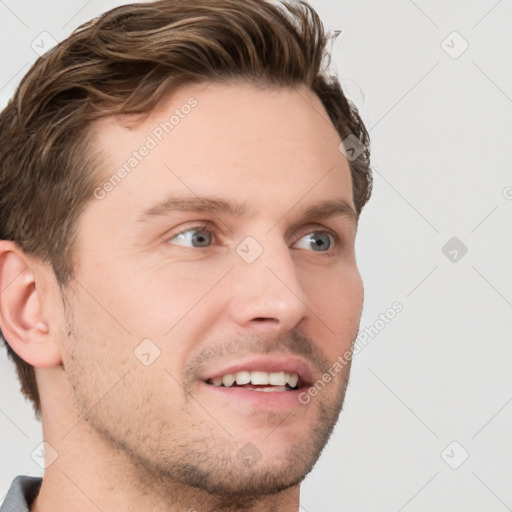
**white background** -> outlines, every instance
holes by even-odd
[[[371,133],[375,178],[374,195],[361,220],[357,244],[358,258],[367,293],[361,328],[371,327],[398,300],[404,310],[377,333],[355,359],[346,402],[338,427],[319,463],[302,486],[302,510],[309,512],[332,511],[504,511],[512,508],[512,362],[512,199],[512,154],[512,6],[510,1],[349,0],[345,1],[312,0],[328,29],[342,31],[334,45],[333,61],[348,96],[357,104]],[[0,106],[4,106],[21,78],[37,56],[30,44],[46,31],[59,41],[88,18],[123,2],[34,0],[0,0]],[[18,474],[43,475],[30,454],[42,440],[40,425],[20,394],[13,369],[2,352],[0,411],[0,504],[12,479]],[[441,250],[453,236],[467,247],[468,252],[454,263]],[[455,470],[462,460],[467,451],[469,458]]]

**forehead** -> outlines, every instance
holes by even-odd
[[[135,212],[146,208],[150,197],[155,201],[172,192],[182,195],[220,195],[233,198],[240,202],[282,201],[285,196],[288,201],[298,201],[307,193],[311,197],[329,190],[337,197],[343,196],[352,204],[352,189],[348,162],[338,148],[341,140],[318,97],[305,87],[261,89],[249,84],[222,84],[212,83],[185,86],[174,91],[145,118],[135,123],[128,117],[105,118],[94,123],[92,133],[94,149],[102,154],[99,185],[111,182],[105,200],[112,205],[129,202]]]

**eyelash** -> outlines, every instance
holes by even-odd
[[[320,229],[310,229],[306,230],[299,235],[295,240],[294,244],[298,242],[302,238],[308,234],[314,233],[317,234],[326,234],[330,236],[332,240],[334,247],[329,248],[327,251],[317,251],[321,254],[327,255],[332,253],[336,249],[340,246],[340,236],[330,230]],[[180,235],[186,233],[190,231],[205,231],[213,235],[213,241],[217,240],[217,236],[214,229],[210,226],[206,224],[196,224],[198,225],[193,225],[167,238],[167,243],[172,245],[170,241]]]

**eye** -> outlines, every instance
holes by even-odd
[[[318,252],[325,252],[329,250],[333,244],[334,240],[334,236],[326,232],[313,232],[302,237],[297,243],[296,241],[295,247],[302,249],[312,250]]]
[[[204,226],[200,226],[191,228],[176,235],[169,239],[168,244],[177,245],[187,247],[207,247],[211,245],[213,241],[213,233]]]

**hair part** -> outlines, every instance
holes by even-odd
[[[149,114],[166,95],[180,86],[194,83],[244,81],[260,86],[293,87],[305,85],[319,97],[342,141],[352,134],[364,149],[357,158],[350,161],[354,203],[358,216],[371,195],[372,181],[370,167],[369,136],[355,106],[347,100],[337,78],[324,72],[330,60],[327,45],[329,38],[317,13],[305,1],[277,3],[264,0],[245,0],[242,7],[238,0],[162,0],[118,7],[84,24],[44,56],[40,57],[22,80],[13,98],[0,114],[0,239],[12,240],[24,251],[51,265],[59,285],[63,288],[72,280],[77,261],[74,246],[77,222],[99,183],[97,160],[89,142],[90,126],[94,120],[110,116],[128,114]],[[0,333],[9,354],[15,363],[23,395],[32,402],[37,417],[41,418],[41,407],[34,368],[19,357]]]

